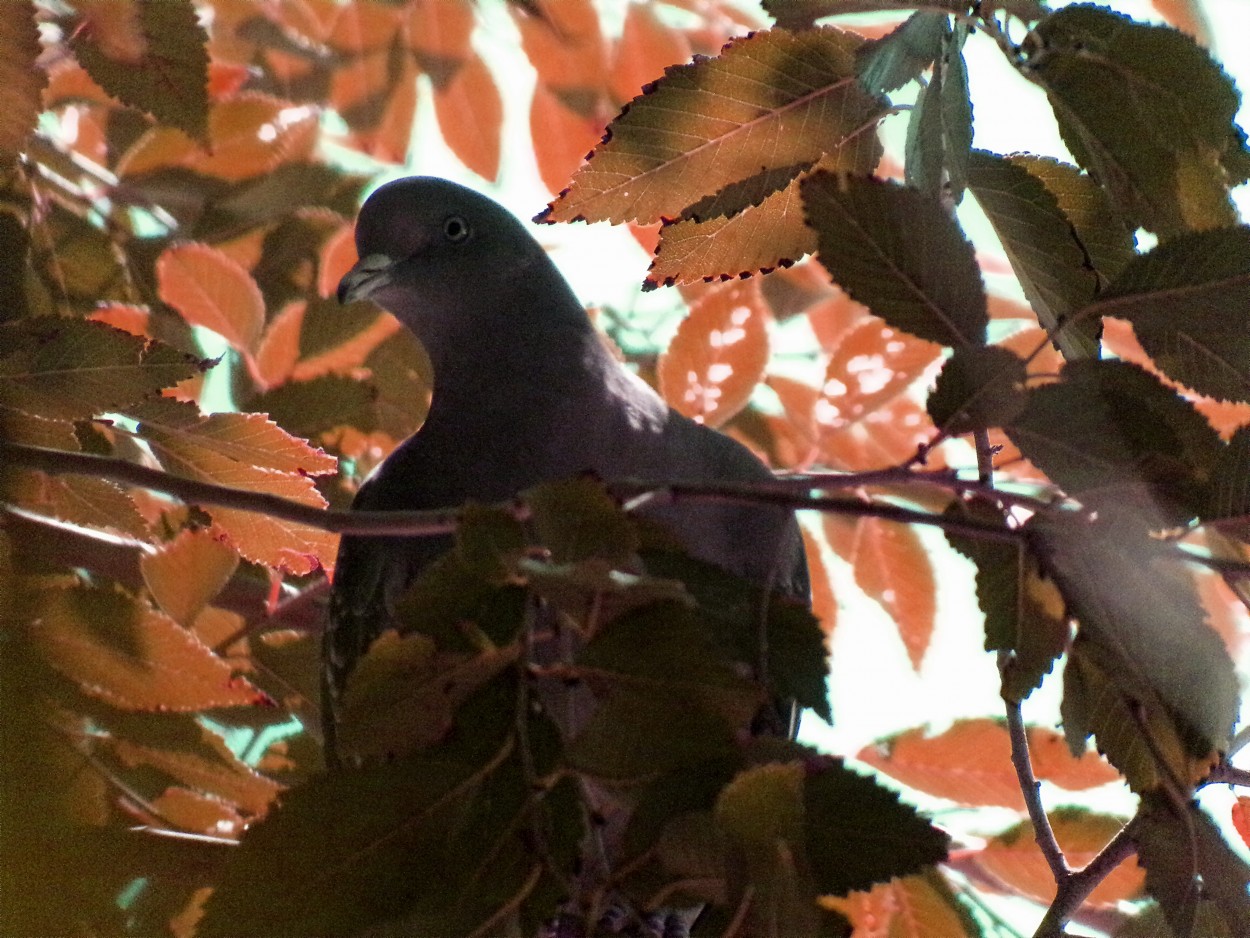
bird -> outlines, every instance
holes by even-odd
[[[425,422],[372,472],[355,493],[352,510],[421,510],[509,500],[534,485],[590,473],[604,480],[632,478],[668,482],[755,482],[773,479],[772,471],[743,444],[674,410],[608,348],[569,284],[524,223],[486,195],[439,177],[417,176],[390,181],[373,192],[360,209],[355,232],[358,260],[340,282],[337,297],[343,304],[370,298],[399,319],[423,344],[433,372],[433,390]],[[338,765],[335,731],[347,677],[375,639],[393,624],[394,604],[421,571],[450,546],[450,539],[343,536],[338,553],[323,644],[324,727],[328,765]],[[810,585],[801,537],[793,513],[785,508],[743,502],[687,500],[651,509],[650,517],[668,527],[691,556],[810,606]]]

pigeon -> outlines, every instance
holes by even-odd
[[[411,176],[382,185],[362,205],[355,234],[359,260],[340,282],[337,298],[344,304],[369,297],[398,318],[423,344],[433,370],[433,395],[425,423],[386,458],[360,487],[352,505],[357,510],[423,510],[508,500],[538,484],[590,473],[604,480],[635,479],[662,482],[764,481],[773,478],[771,471],[742,444],[675,411],[610,351],[565,279],[523,223],[488,197],[448,180]],[[450,547],[450,538],[342,537],[322,650],[327,764],[338,765],[334,739],[342,692],[354,665],[383,631],[393,626],[393,605],[422,569]],[[809,579],[798,525],[789,509],[748,503],[691,499],[649,509],[648,517],[668,527],[691,556],[810,605]]]

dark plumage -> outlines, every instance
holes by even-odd
[[[601,477],[675,481],[766,480],[772,475],[744,446],[675,412],[608,352],[567,283],[523,224],[490,199],[446,180],[416,176],[387,184],[366,200],[355,233],[360,260],[343,279],[338,294],[343,303],[369,296],[398,317],[424,343],[435,374],[432,404],[423,428],[397,448],[362,486],[352,506],[357,509],[430,509],[506,499],[535,484],[591,470]],[[448,546],[447,539],[342,538],[324,646],[327,748],[332,761],[337,698],[354,663],[389,624],[392,603],[420,570]],[[788,511],[736,503],[692,501],[653,511],[695,556],[806,602],[809,582],[797,527]]]

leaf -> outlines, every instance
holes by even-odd
[[[0,405],[48,417],[76,419],[118,410],[205,370],[202,362],[167,345],[147,342],[107,325],[64,317],[31,317],[0,325]]]
[[[1009,736],[1001,722],[988,719],[960,719],[937,736],[926,736],[922,729],[911,729],[865,747],[856,754],[856,758],[904,784],[927,794],[969,805],[997,805],[1023,811],[1024,803],[1011,761]]]
[[[857,422],[905,392],[927,373],[942,352],[939,346],[896,331],[873,318],[851,328],[840,337],[827,364],[823,383],[814,409],[816,421],[822,427],[838,429]]]
[[[264,325],[265,305],[260,289],[247,271],[216,248],[200,243],[183,243],[167,248],[156,261],[157,291],[163,301],[176,309],[188,324],[208,328],[220,335],[234,348],[245,355],[251,355],[256,349]]]
[[[610,126],[607,135],[565,191],[539,217],[540,221],[604,220],[649,222],[675,217],[700,197],[769,168],[813,160],[834,149],[863,125],[875,123],[883,106],[863,90],[853,78],[856,37],[829,27],[798,33],[774,30],[732,41],[719,57],[668,69],[647,94],[632,102]]]
[[[642,289],[700,280],[725,279],[786,267],[817,248],[814,234],[802,219],[799,184],[812,167],[863,174],[871,173],[881,159],[882,147],[873,123],[866,123],[815,163],[805,162],[762,171],[730,185],[685,208],[680,219],[664,221],[660,230],[660,242]]]
[[[1026,405],[1025,382],[1027,376],[1025,362],[1013,352],[1000,346],[958,348],[946,362],[925,405],[935,424],[946,433],[956,435],[1009,424],[1022,413]]]
[[[896,938],[922,938],[925,933],[940,934],[949,938],[981,938],[981,931],[945,880],[935,869],[922,873],[894,879],[877,885],[866,891],[853,891],[844,898],[821,897],[821,904],[841,912],[866,934],[874,934],[874,930],[887,929],[884,933]]]
[[[557,193],[563,190],[588,153],[600,138],[609,117],[606,113],[601,115],[593,102],[586,114],[573,105],[566,97],[561,96],[543,83],[535,88],[530,107],[529,128],[540,175],[549,193]],[[597,95],[591,95],[591,102],[597,101]]]
[[[40,615],[30,634],[34,644],[51,665],[89,694],[122,709],[183,712],[230,706],[254,706],[265,698],[243,678],[234,676],[232,667],[174,621],[117,587],[70,587],[45,590],[36,600]]]
[[[7,162],[15,158],[24,147],[28,136],[34,130],[38,113],[42,108],[41,93],[48,84],[48,73],[35,65],[40,49],[36,11],[32,0],[20,0],[7,8],[5,18],[0,24],[0,128],[0,158]]]
[[[448,81],[434,83],[434,103],[444,141],[469,169],[488,180],[496,180],[499,172],[503,105],[491,71],[479,56],[473,55],[456,69]]]
[[[539,543],[550,551],[552,559],[558,563],[573,562],[590,558],[601,558],[615,565],[627,564],[639,546],[638,533],[634,522],[607,493],[599,482],[584,478],[540,484],[526,492],[523,497],[532,514],[532,523]]]
[[[1053,583],[1044,576],[1036,556],[1016,545],[955,535],[948,531],[945,535],[953,547],[976,564],[976,590],[978,603],[985,617],[985,650],[1012,653],[1001,670],[1001,693],[1008,701],[1022,701],[1039,687],[1069,643],[1070,629],[1064,601]],[[968,503],[956,502],[946,512],[956,518],[975,517],[1004,525],[1003,516],[997,508],[984,509],[982,501]]]
[[[690,43],[684,33],[665,24],[657,14],[654,6],[642,4],[630,4],[626,10],[621,35],[616,47],[609,77],[609,85],[616,102],[627,102],[644,90],[646,84],[659,76],[666,66],[689,61],[691,56]]]
[[[928,551],[915,531],[909,526],[873,518],[848,519],[831,514],[824,517],[824,529],[830,544],[853,568],[856,582],[869,598],[874,600],[896,624],[913,668],[919,670],[933,634],[936,611],[936,581]]]
[[[1084,318],[1078,323],[1062,329],[1058,328],[1095,297],[1099,279],[1071,221],[1044,179],[1030,171],[1027,157],[1004,158],[978,149],[971,154],[968,184],[995,230],[1041,326],[1056,335],[1056,342],[1068,360],[1097,356],[1099,325],[1096,319]]]
[[[1233,223],[1237,218],[1229,198],[1230,182],[1223,163],[1244,153],[1244,142],[1237,139],[1233,124],[1240,102],[1233,83],[1208,54],[1185,35],[1168,28],[1139,23],[1107,9],[1081,4],[1061,10],[1041,20],[1025,44],[1026,63],[1035,81],[1045,87],[1065,142],[1077,159],[1109,192],[1132,222],[1166,237],[1188,230],[1200,230]],[[1170,128],[1165,135],[1154,131],[1159,127]]]
[[[1005,429],[1024,455],[1070,495],[1106,506],[1135,504],[1156,514],[1163,524],[1187,521],[1206,507],[1213,471],[1223,447],[1217,434],[1189,404],[1137,366],[1115,361],[1079,360],[1066,363],[1057,382],[1030,390],[1025,411]]]
[[[1146,871],[1146,885],[1149,892],[1159,903],[1175,938],[1215,934],[1237,934],[1250,919],[1250,902],[1247,898],[1247,887],[1250,882],[1250,867],[1232,851],[1208,816],[1195,803],[1185,803],[1183,816],[1177,816],[1175,807],[1159,798],[1151,798],[1145,803],[1133,829],[1140,862]]]
[[[942,54],[942,41],[947,32],[947,16],[936,12],[917,12],[883,38],[863,44],[856,52],[856,66],[859,79],[868,91],[876,93],[891,92],[918,78]]]
[[[929,81],[921,89],[908,121],[904,152],[905,156],[904,177],[907,184],[931,198],[936,199],[941,195],[943,183],[944,144],[942,104],[943,74],[940,68],[935,70]],[[945,31],[946,21],[944,16],[942,22]]]
[[[769,355],[768,327],[771,315],[760,293],[758,281],[732,282],[703,291],[697,298],[666,351],[658,359],[657,374],[660,393],[674,409],[698,422],[714,427],[723,425],[744,407],[763,376]]]
[[[154,552],[140,557],[140,567],[144,581],[159,606],[178,623],[190,627],[199,613],[224,587],[238,567],[239,556],[208,529],[183,529],[170,541],[162,545]]]
[[[221,801],[182,787],[168,787],[150,803],[155,814],[182,830],[209,836],[224,837],[235,836],[242,833],[246,825],[244,818],[235,810]]]
[[[944,162],[953,199],[957,203],[961,200],[967,185],[968,166],[973,140],[973,113],[966,62],[963,47],[971,29],[964,21],[957,20],[950,36],[944,44],[942,67],[943,72],[939,100],[942,115]]]
[[[1250,257],[1250,226],[1245,225],[1176,236],[1128,263],[1118,277],[1080,314],[1087,317],[1112,316],[1130,321],[1142,346],[1164,374],[1202,394],[1222,400],[1250,401]]]
[[[152,401],[128,411],[140,421],[138,430],[167,471],[194,479],[269,493],[322,507],[325,503],[310,477],[334,471],[335,459],[288,434],[261,415],[229,413],[201,416],[194,406],[167,401]],[[237,550],[247,559],[296,573],[305,573],[332,564],[338,536],[266,515],[213,506],[211,514]]]
[[[207,88],[208,74],[207,34],[198,22],[195,7],[184,0],[133,0],[138,13],[139,45],[129,54],[116,59],[119,49],[102,47],[90,28],[72,30],[69,43],[80,63],[100,86],[123,103],[147,112],[163,123],[183,130],[192,137],[206,137],[208,106]]]
[[[807,837],[806,849],[820,895],[844,895],[852,889],[864,889],[891,878],[909,875],[946,858],[950,838],[919,815],[914,809],[901,803],[894,793],[847,768],[838,759],[808,759],[804,784],[804,825]]]
[[[1036,844],[1033,825],[1026,820],[991,838],[984,848],[975,854],[974,863],[983,871],[1015,892],[1043,904],[1052,902],[1055,892],[1054,876]],[[1124,826],[1122,819],[1077,808],[1060,808],[1048,814],[1051,827],[1070,866],[1078,870],[1087,865]],[[1146,874],[1132,857],[1114,869],[1098,883],[1085,901],[1094,909],[1114,908],[1118,903],[1138,898],[1143,888]]]
[[[1198,757],[1226,748],[1238,708],[1239,694],[1231,660],[1221,640],[1207,624],[1190,572],[1153,549],[1140,534],[1117,525],[1095,525],[1072,519],[1037,515],[1026,528],[1070,610],[1080,623],[1079,635],[1101,651],[1094,662],[1109,675],[1122,696],[1148,715],[1162,705],[1173,720],[1191,753]],[[1192,692],[1196,685],[1205,688],[1199,696]],[[1106,589],[1107,583],[1117,584],[1114,591]]]
[[[1027,728],[1028,749],[1036,777],[1049,782],[1067,791],[1081,791],[1119,781],[1119,774],[1095,752],[1087,751],[1077,758],[1072,755],[1063,735],[1044,727],[1031,726]]]
[[[816,229],[820,260],[838,285],[890,325],[924,339],[951,346],[984,344],[988,315],[982,283],[972,248],[941,204],[912,190],[878,180],[815,173],[800,185],[807,222]]]
[[[1210,501],[1200,515],[1205,520],[1233,519],[1250,516],[1250,482],[1247,466],[1250,462],[1250,428],[1243,428],[1236,431],[1212,468],[1213,486]]]

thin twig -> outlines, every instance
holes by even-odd
[[[1071,870],[1051,826],[1040,797],[1040,783],[1036,778],[1031,762],[1025,726],[1019,702],[1004,700],[1011,750],[1011,758],[1034,831],[1034,837],[1049,867],[1056,882],[1060,887],[1071,874]],[[1011,660],[1011,652],[999,653],[1000,672]]]

